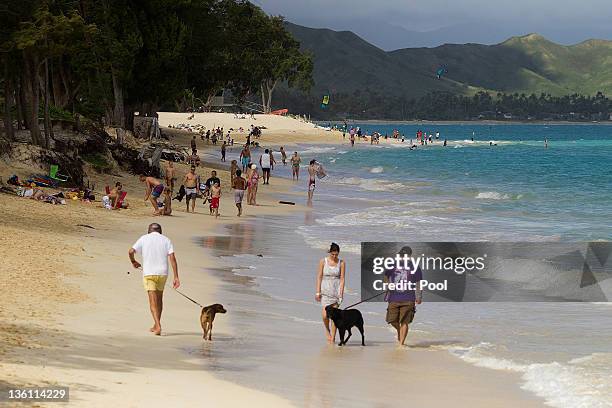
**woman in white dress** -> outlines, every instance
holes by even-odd
[[[331,321],[331,326],[325,310],[326,306],[331,305],[335,307],[339,307],[342,301],[345,283],[345,262],[339,258],[340,249],[337,243],[332,243],[327,256],[319,262],[317,277],[315,300],[321,303],[322,307],[322,318],[328,342],[333,344],[335,340],[336,330],[335,325]]]

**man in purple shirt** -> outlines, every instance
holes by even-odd
[[[422,272],[420,268],[414,269],[412,262],[409,262],[407,269],[402,268],[386,271],[384,281],[390,283],[410,282],[414,289],[398,290],[389,290],[386,295],[385,299],[388,303],[386,319],[387,323],[391,324],[397,331],[397,337],[399,345],[403,346],[408,333],[408,326],[413,320],[416,309],[415,304],[420,304],[422,301],[422,292],[419,287],[419,283],[422,279]],[[401,258],[406,254],[409,258],[412,254],[412,249],[407,246],[398,251]]]

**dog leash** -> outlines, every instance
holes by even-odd
[[[173,289],[182,296],[184,297],[195,304],[201,307],[201,308],[205,308],[201,304],[184,294],[177,289]]]
[[[361,301],[351,305],[343,309],[346,310],[350,308],[358,305],[364,302],[368,301],[377,297],[387,292],[388,291],[383,291],[369,298],[362,300]]]

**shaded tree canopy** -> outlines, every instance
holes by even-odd
[[[153,114],[159,109],[186,109],[186,96],[209,107],[213,96],[223,89],[231,89],[239,101],[266,90],[266,105],[269,109],[273,87],[280,82],[306,91],[312,84],[312,60],[308,54],[300,52],[298,43],[284,27],[282,18],[267,15],[247,0],[38,0],[28,1],[6,0],[0,7],[0,41],[2,98],[5,135],[11,140],[15,124],[30,131],[33,143],[48,146],[52,133],[51,118],[59,112],[64,119],[77,116],[93,122],[131,129],[134,112]]]

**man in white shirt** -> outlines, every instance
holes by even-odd
[[[263,184],[269,184],[270,172],[272,167],[275,162],[273,157],[269,149],[265,149],[265,153],[261,155],[259,162],[262,168],[263,176]]]
[[[168,275],[168,264],[171,264],[173,271],[173,288],[177,289],[180,285],[177,263],[172,243],[166,236],[162,235],[162,229],[160,225],[156,223],[149,224],[148,234],[141,236],[129,251],[129,257],[132,264],[135,269],[141,268],[141,264],[135,260],[135,253],[140,254],[142,258],[143,278],[144,287],[148,294],[150,308],[154,321],[154,325],[149,330],[156,335],[161,335],[161,317],[163,306],[163,292]]]

